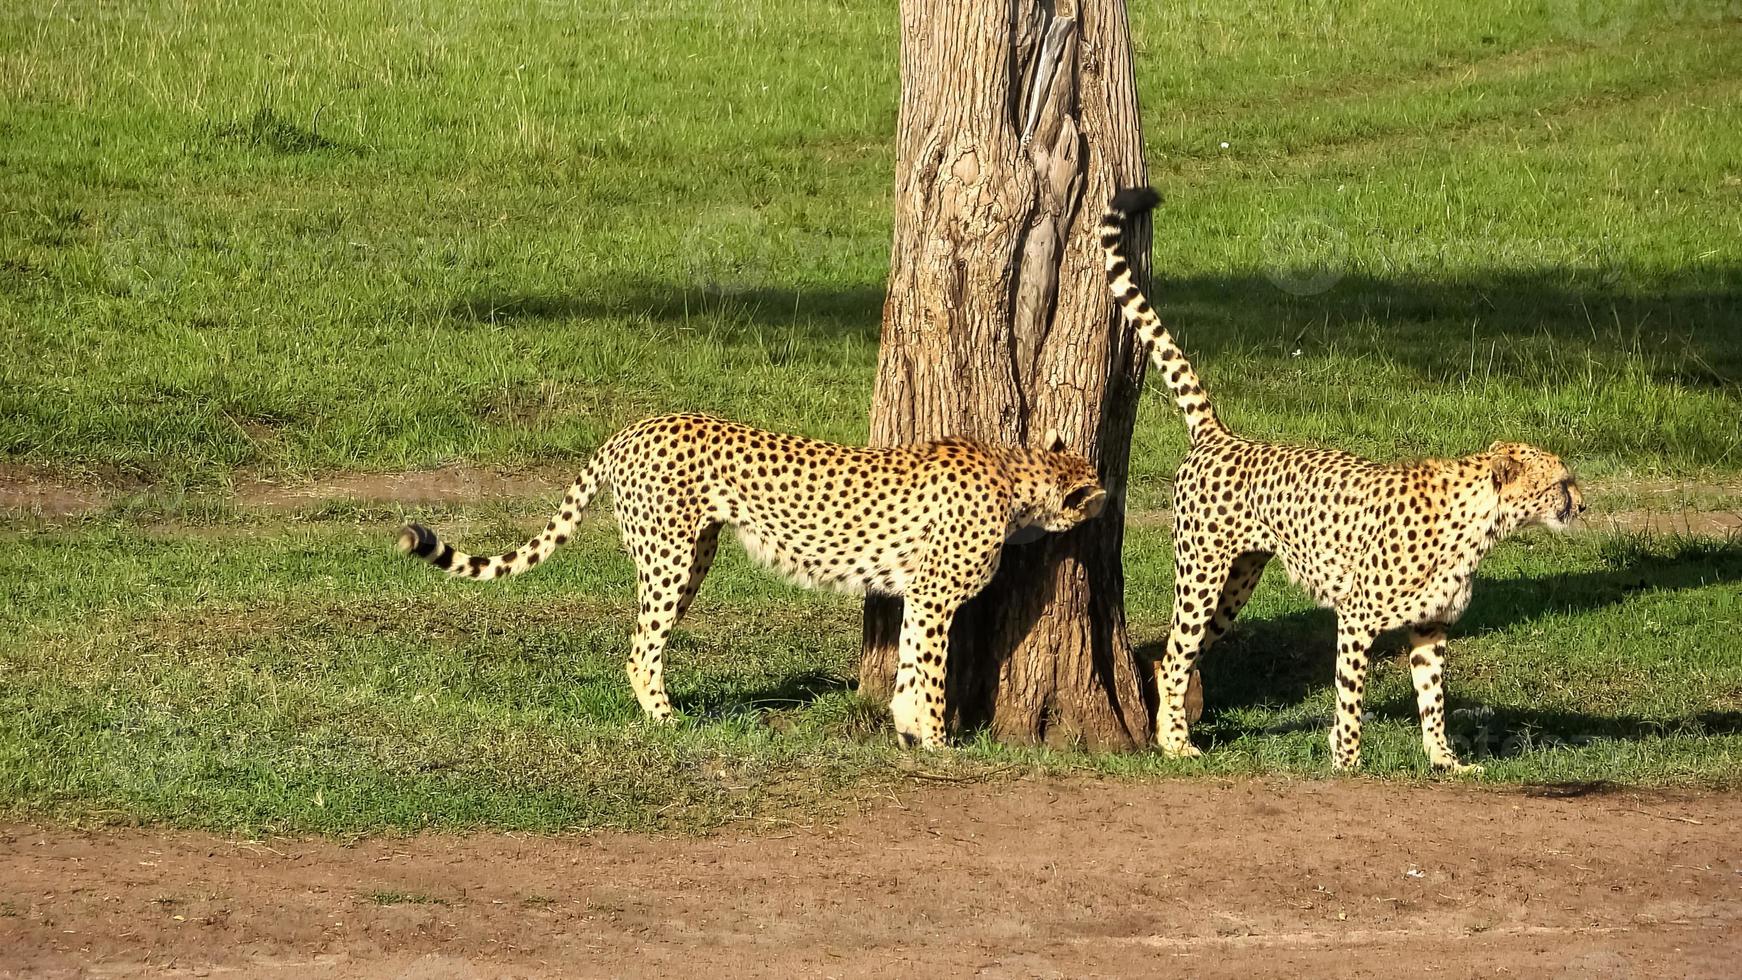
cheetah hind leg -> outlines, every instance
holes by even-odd
[[[1171,629],[1165,652],[1154,666],[1158,698],[1155,735],[1156,745],[1169,758],[1193,758],[1202,754],[1190,741],[1186,699],[1199,654],[1206,644],[1208,629],[1230,576],[1232,559],[1203,562],[1189,548],[1181,549],[1176,561],[1176,586]],[[1195,581],[1196,570],[1208,570],[1207,581],[1200,584]]]
[[[1444,655],[1446,647],[1446,633],[1444,625],[1434,624],[1414,627],[1410,630],[1411,648],[1410,663],[1413,684],[1415,688],[1424,749],[1434,770],[1460,775],[1478,775],[1484,770],[1481,766],[1462,764],[1449,745],[1446,733],[1444,682]]]
[[[920,594],[910,594],[905,599],[900,633],[898,666],[890,708],[895,727],[904,744],[935,750],[944,747],[945,668],[950,628],[958,604]]]
[[[659,722],[669,721],[674,714],[663,680],[663,653],[671,632],[685,615],[716,556],[720,524],[705,525],[692,542],[672,539],[644,544],[637,556],[639,609],[631,654],[626,669],[638,701],[648,717]],[[662,549],[671,557],[657,557]]]
[[[1199,659],[1227,633],[1251,597],[1272,554],[1268,552],[1247,552],[1235,560],[1223,589],[1214,615],[1205,628],[1204,637],[1199,648]],[[1195,665],[1190,674],[1184,709],[1187,724],[1195,723],[1205,711],[1200,667]]]

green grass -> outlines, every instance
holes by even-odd
[[[215,536],[208,528],[142,535],[133,528],[80,525],[0,536],[0,559],[23,586],[0,623],[0,811],[13,816],[147,820],[226,829],[347,832],[402,826],[699,830],[730,821],[827,813],[914,768],[961,778],[996,778],[1005,772],[1095,772],[1133,776],[1286,773],[1326,776],[1333,621],[1273,573],[1237,632],[1205,664],[1212,715],[1196,730],[1205,758],[1175,763],[1151,753],[1105,756],[1001,747],[974,736],[948,756],[911,756],[896,749],[885,712],[854,694],[858,603],[778,585],[729,548],[672,649],[667,682],[684,720],[666,728],[643,722],[622,670],[633,606],[631,572],[608,527],[590,527],[559,560],[529,576],[485,586],[452,581],[393,553],[388,535],[341,521],[306,521]],[[1742,669],[1729,640],[1742,625],[1742,542],[1532,535],[1505,545],[1486,567],[1475,604],[1455,635],[1449,677],[1455,735],[1496,781],[1735,785],[1742,781]],[[1394,637],[1371,686],[1366,763],[1381,778],[1426,778],[1408,681]],[[1130,544],[1130,605],[1136,637],[1151,650],[1165,632],[1171,568],[1166,533],[1139,529]],[[500,540],[516,529],[491,517],[453,525],[464,540]]]
[[[687,719],[670,729],[642,724],[622,672],[631,583],[606,526],[590,526],[568,559],[492,589],[447,582],[388,553],[395,508],[338,503],[287,516],[247,510],[223,495],[239,477],[576,460],[628,420],[661,410],[706,410],[838,441],[864,438],[890,233],[898,26],[889,4],[400,0],[378,5],[59,1],[0,14],[0,479],[18,464],[127,491],[103,513],[59,521],[0,516],[0,810],[11,816],[161,821],[233,829],[346,832],[390,826],[683,829],[829,809],[914,767],[973,779],[1034,770],[1121,774],[1324,773],[1331,622],[1285,585],[1264,587],[1243,628],[1206,666],[1211,702],[1197,763],[969,745],[944,758],[895,751],[883,712],[853,694],[857,603],[774,585],[733,557],[714,576],[674,649],[671,688]],[[1505,437],[1559,450],[1618,507],[1656,499],[1734,506],[1742,445],[1742,21],[1690,3],[1494,0],[1456,7],[1411,0],[1294,4],[1217,0],[1131,11],[1152,179],[1167,195],[1155,240],[1156,296],[1235,427],[1255,436],[1324,442],[1382,457],[1462,453]],[[1454,731],[1498,782],[1581,780],[1734,786],[1742,781],[1742,668],[1731,653],[1742,568],[1737,542],[1528,537],[1496,553],[1453,649]],[[1404,671],[1390,665],[1375,678],[1366,759],[1383,776],[1423,776]],[[1155,505],[1185,444],[1171,406],[1151,393],[1139,415],[1130,503]],[[1170,573],[1166,534],[1145,527],[1128,547],[1133,628],[1146,645],[1162,638]],[[518,541],[527,511],[512,504],[444,507],[435,517],[466,540]],[[1668,496],[1631,489],[1634,476],[1689,485]]]
[[[582,456],[623,423],[656,410],[703,409],[843,441],[863,438],[887,258],[896,90],[896,16],[886,5],[836,0],[741,4],[403,0],[381,5],[130,2],[36,4],[0,20],[0,201],[0,458],[169,486],[223,487],[239,468],[278,476],[333,468],[398,469],[456,460],[517,463]],[[1151,174],[1168,195],[1155,250],[1159,298],[1234,424],[1255,435],[1329,442],[1381,456],[1461,453],[1502,437],[1543,441],[1593,475],[1742,473],[1742,124],[1742,33],[1735,18],[1689,4],[1483,2],[1454,10],[1413,0],[1296,5],[1224,0],[1133,11]],[[1147,398],[1133,457],[1137,500],[1151,502],[1183,443],[1165,399]]]

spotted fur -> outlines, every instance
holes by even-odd
[[[1497,441],[1485,451],[1456,459],[1380,464],[1337,450],[1258,442],[1236,436],[1218,419],[1193,369],[1140,290],[1121,250],[1122,231],[1130,218],[1153,207],[1158,197],[1148,188],[1120,191],[1113,199],[1099,229],[1111,291],[1174,395],[1190,431],[1191,449],[1177,470],[1175,489],[1176,590],[1169,644],[1155,667],[1159,699],[1155,741],[1170,756],[1195,756],[1182,703],[1198,656],[1229,629],[1272,557],[1280,557],[1289,577],[1338,615],[1337,709],[1329,740],[1334,767],[1359,766],[1362,704],[1370,649],[1379,632],[1406,627],[1424,749],[1434,768],[1465,770],[1446,741],[1443,661],[1447,628],[1468,606],[1476,565],[1503,536],[1527,524],[1562,528],[1585,507],[1578,487],[1563,462],[1539,447]]]
[[[662,722],[673,715],[663,684],[663,649],[714,560],[720,529],[731,524],[750,555],[804,585],[905,597],[892,715],[903,738],[929,748],[943,744],[944,679],[949,628],[959,606],[990,582],[1007,536],[1025,527],[1061,532],[1100,513],[1106,498],[1091,464],[1049,432],[1044,449],[1028,450],[955,439],[893,448],[848,447],[767,431],[699,414],[649,418],[614,435],[593,457],[543,531],[515,550],[492,556],[462,554],[420,524],[401,529],[400,547],[461,578],[486,579],[521,573],[545,560],[572,535],[581,511],[601,488],[611,488],[622,539],[637,569],[639,611],[627,671],[645,713]]]

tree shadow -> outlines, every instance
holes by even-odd
[[[1557,575],[1478,580],[1469,610],[1452,629],[1449,659],[1455,675],[1458,637],[1491,633],[1549,616],[1584,613],[1621,603],[1636,594],[1685,590],[1742,581],[1742,536],[1725,538],[1674,538],[1653,543],[1645,539],[1619,538],[1603,546],[1603,570]],[[1246,726],[1230,717],[1242,708],[1297,704],[1332,684],[1337,617],[1329,609],[1309,609],[1261,620],[1243,620],[1200,660],[1205,694],[1206,720],[1231,736],[1329,725],[1328,717],[1280,728]],[[1566,744],[1601,739],[1635,740],[1666,734],[1732,734],[1742,730],[1742,712],[1705,712],[1679,719],[1606,716],[1561,709],[1479,708],[1474,737],[1490,758],[1541,748],[1546,741]],[[1368,705],[1376,716],[1412,719],[1417,715],[1412,695]],[[1375,663],[1404,654],[1404,636],[1398,631],[1382,635],[1373,646]],[[1163,641],[1143,645],[1139,657],[1159,658],[1166,646]]]
[[[1181,335],[1188,353],[1213,368],[1218,357],[1231,351],[1272,350],[1279,355],[1332,346],[1356,356],[1368,354],[1402,365],[1427,380],[1455,380],[1477,369],[1498,375],[1532,378],[1585,365],[1584,353],[1633,352],[1656,380],[1700,387],[1742,387],[1742,332],[1734,328],[1742,313],[1742,267],[1698,267],[1674,273],[1618,265],[1581,267],[1499,268],[1446,277],[1340,275],[1313,295],[1296,295],[1286,274],[1238,271],[1214,276],[1157,277],[1153,290],[1165,319]]]
[[[1190,354],[1214,374],[1216,362],[1230,352],[1288,354],[1328,349],[1397,365],[1430,382],[1458,383],[1475,373],[1532,381],[1579,375],[1591,358],[1625,354],[1656,380],[1694,387],[1742,389],[1742,266],[1694,266],[1674,271],[1618,263],[1607,265],[1495,268],[1439,277],[1339,273],[1307,296],[1285,272],[1246,269],[1199,276],[1155,276],[1155,302]],[[727,339],[775,330],[795,333],[802,339],[856,338],[873,344],[879,336],[885,288],[881,281],[811,288],[783,283],[716,285],[642,279],[589,283],[572,293],[487,290],[456,298],[444,309],[448,318],[468,322],[645,318],[658,323],[698,326]]]
[[[641,282],[605,286],[580,294],[481,292],[456,299],[445,311],[449,318],[471,322],[505,323],[517,321],[646,318],[656,323],[705,326],[712,334],[730,339],[774,330],[798,332],[808,339],[855,338],[875,343],[880,333],[884,289],[880,283],[829,289],[757,287],[723,289]]]

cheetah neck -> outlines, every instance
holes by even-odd
[[[1442,579],[1455,587],[1447,599],[1446,620],[1456,619],[1467,603],[1476,568],[1499,541],[1510,531],[1497,494],[1483,483],[1468,487],[1448,500],[1448,526],[1442,529]]]

